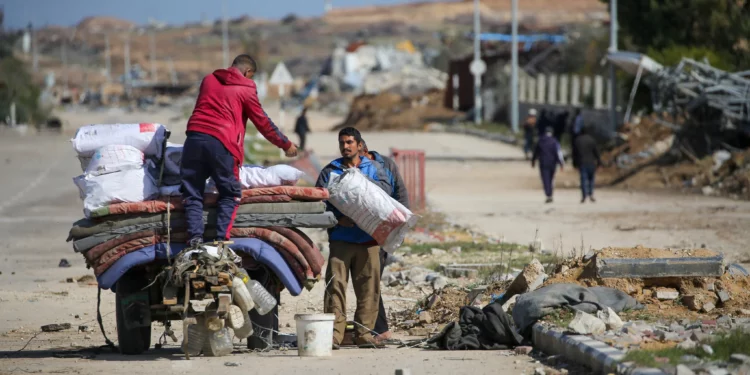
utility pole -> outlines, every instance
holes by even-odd
[[[222,11],[223,15],[222,22],[222,41],[223,63],[223,68],[229,67],[229,57],[228,34],[228,25],[226,5],[226,1],[222,1]]]
[[[68,64],[67,59],[67,47],[68,39],[66,36],[64,39],[63,37],[63,42],[61,50],[61,55],[63,66],[64,71],[63,72],[64,86],[64,90],[67,92],[69,88]]]
[[[518,48],[518,0],[512,0],[512,44],[511,89],[511,125],[514,133],[519,133],[519,98],[518,94],[519,86]]]
[[[610,109],[610,119],[611,127],[610,131],[616,131],[618,122],[617,115],[617,96],[615,66],[610,61],[610,88],[611,92]],[[610,0],[610,45],[609,52],[614,53],[618,51],[618,45],[617,36],[618,32],[617,11],[617,0]]]
[[[31,33],[32,42],[31,46],[32,52],[32,64],[33,70],[34,72],[38,72],[39,64],[38,53],[37,38],[37,34],[32,26],[30,29]]]
[[[107,82],[111,82],[111,58],[110,45],[109,38],[108,34],[105,33],[105,66],[106,78]]]
[[[154,83],[157,82],[156,60],[155,56],[156,52],[156,45],[154,31],[155,30],[151,29],[149,34],[150,54],[151,81]]]
[[[128,95],[131,87],[131,76],[130,53],[130,35],[126,34],[124,38],[124,80],[125,90]]]
[[[486,66],[481,59],[480,42],[480,17],[479,0],[474,0],[474,58],[470,68],[472,73],[474,76],[474,122],[478,125],[481,121],[482,108],[481,87],[481,76],[486,69]]]

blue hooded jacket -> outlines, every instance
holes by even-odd
[[[360,162],[358,168],[362,174],[390,195],[392,191],[390,179],[384,169],[379,163],[370,161],[370,159],[360,156]],[[328,230],[329,237],[329,241],[339,241],[358,244],[368,243],[376,241],[372,237],[357,226],[347,227],[338,225]],[[333,171],[341,175],[345,169],[343,165],[343,157],[333,161],[322,170],[316,183],[316,187],[327,187],[330,175]],[[343,214],[327,201],[326,203],[328,211],[332,211],[337,218],[341,218]]]
[[[375,161],[379,163],[384,169],[389,179],[389,181],[392,187],[391,197],[399,202],[406,207],[409,208],[409,198],[405,183],[394,160],[388,157],[383,156],[375,151],[368,152],[373,156]]]

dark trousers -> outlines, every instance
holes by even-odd
[[[253,324],[254,333],[247,339],[247,347],[250,349],[261,349],[259,350],[271,349],[279,331],[278,310],[278,305],[265,315],[261,315],[254,309],[249,312],[249,317]],[[250,278],[257,281],[280,303],[280,294],[272,276],[272,271],[268,268],[264,266],[259,266],[259,268],[253,270],[249,269],[247,271]]]
[[[389,331],[389,329],[386,312],[384,306],[382,295],[382,288],[381,293],[379,301],[379,310],[377,319],[374,327],[374,331],[379,334]],[[380,274],[382,280],[382,275],[386,264],[386,260],[389,254],[381,248],[380,251]]]
[[[238,176],[238,163],[222,143],[214,137],[203,133],[189,132],[183,148],[181,163],[181,190],[185,211],[188,233],[191,239],[198,237],[203,238],[204,231],[203,212],[203,197],[207,178],[211,177],[215,184],[219,193],[219,198],[217,204],[217,220],[216,225],[217,239],[229,239],[231,229],[241,197],[241,187]]]
[[[597,166],[589,165],[586,166],[582,165],[579,169],[580,177],[580,181],[582,196],[584,198],[593,196],[596,167]]]
[[[299,139],[300,140],[299,144],[299,148],[300,150],[304,150],[305,149],[306,141],[306,133],[298,133]]]
[[[545,195],[549,198],[553,196],[554,177],[556,170],[556,166],[553,165],[552,167],[546,166],[540,166],[540,173],[544,189]]]

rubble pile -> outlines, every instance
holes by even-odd
[[[726,196],[738,199],[750,200],[750,151],[731,148],[733,152],[721,149],[700,159],[686,142],[676,137],[673,130],[651,118],[645,118],[638,124],[627,124],[619,135],[623,143],[603,153],[602,158],[605,165],[602,170],[600,182],[606,185],[621,185],[631,188],[679,188],[714,196]]]
[[[342,123],[335,126],[333,130],[337,130],[351,126],[363,131],[388,130],[423,130],[427,124],[432,122],[449,121],[463,114],[442,107],[444,91],[433,89],[423,93],[407,96],[391,92],[386,92],[374,95],[361,95],[353,99],[348,116]]]
[[[400,330],[406,331],[413,336],[426,336],[439,331],[447,324],[458,319],[460,308],[468,304],[467,297],[469,292],[466,288],[450,285],[442,289],[433,291],[433,293],[419,301],[418,305],[414,308],[396,312],[392,312],[389,320],[395,323],[396,328]]]

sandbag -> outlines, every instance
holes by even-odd
[[[107,145],[96,150],[89,163],[85,171],[85,175],[94,175],[94,176],[127,170],[138,169],[143,167],[144,163],[144,153],[132,146],[124,145]]]
[[[98,176],[86,175],[84,179],[84,215],[89,218],[92,211],[109,205],[114,203],[129,202],[140,202],[158,197],[159,191],[155,182],[147,172],[145,168],[141,168],[111,173]]]
[[[110,145],[125,145],[132,146],[139,150],[148,156],[160,156],[163,143],[165,138],[166,129],[162,124],[146,123],[138,124],[101,124],[87,125],[79,128],[74,137],[71,141],[74,149],[80,156],[92,156],[96,150],[102,147]]]
[[[416,224],[417,218],[412,212],[370,181],[356,168],[349,168],[340,175],[332,173],[328,186],[330,197],[328,201],[343,214],[353,220],[358,227],[373,237],[378,244],[387,252],[392,252],[400,246],[409,230]]]
[[[275,165],[267,168],[251,165],[244,165],[240,170],[240,182],[244,188],[254,188],[278,186],[292,186],[296,185],[298,181],[305,173],[293,167],[286,165]]]

